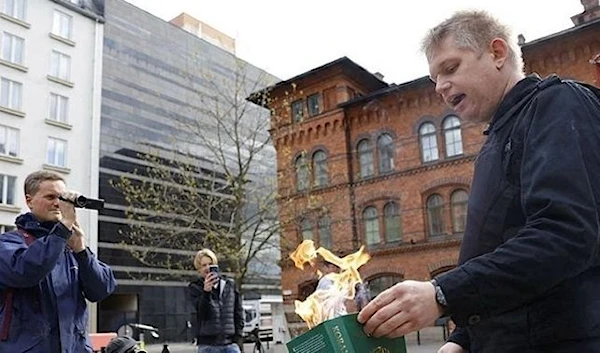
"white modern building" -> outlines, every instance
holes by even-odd
[[[26,176],[33,171],[44,169],[58,172],[65,177],[69,188],[93,197],[98,195],[98,162],[100,114],[103,24],[103,1],[87,0],[0,0],[0,227],[0,231],[10,230],[19,214],[28,211],[23,194],[23,183]],[[88,243],[93,250],[97,250],[97,211],[85,211],[77,212],[88,239]]]

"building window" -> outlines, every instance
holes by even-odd
[[[16,129],[0,125],[0,155],[8,156],[13,157],[17,157],[19,153],[19,131]]]
[[[379,170],[380,173],[385,173],[390,171],[394,169],[394,145],[393,140],[391,136],[387,134],[383,134],[378,138],[377,145],[378,146]]]
[[[70,80],[70,68],[71,58],[67,55],[56,51],[52,51],[51,58],[51,66],[50,75],[63,80],[68,81]]]
[[[320,94],[313,94],[307,98],[307,101],[309,116],[313,116],[317,115],[321,113],[320,102]]]
[[[3,174],[0,174],[0,204],[9,205],[15,205],[15,191],[16,177]]]
[[[331,221],[328,216],[323,216],[325,217],[320,218],[318,222],[319,242],[319,246],[323,247],[327,249],[332,249]]]
[[[397,203],[393,202],[388,202],[384,207],[384,216],[385,230],[386,242],[396,242],[401,240],[402,236],[402,228],[401,224],[400,211]]]
[[[303,101],[301,100],[297,100],[292,103],[291,107],[292,111],[293,121],[295,123],[301,122],[303,119]]]
[[[61,167],[66,167],[66,157],[67,141],[50,137],[49,139],[48,137],[47,154],[46,163],[50,165]]]
[[[326,155],[324,151],[319,150],[313,154],[313,161],[314,181],[316,187],[322,187],[328,185],[328,174],[327,159]]]
[[[12,63],[22,65],[24,56],[24,39],[22,38],[6,32],[2,32],[2,46],[1,59]]]
[[[4,0],[3,5],[2,12],[7,15],[14,18],[18,19],[25,22],[26,12],[26,0]]]
[[[365,229],[365,235],[366,241],[368,246],[379,244],[381,241],[379,230],[378,216],[376,208],[371,206],[366,208],[363,212],[363,217]]]
[[[21,83],[4,78],[0,78],[0,106],[11,109],[16,110],[21,110],[22,104],[22,85]]]
[[[466,224],[466,220],[468,199],[468,193],[463,190],[457,190],[452,193],[451,198],[451,207],[453,227],[453,233],[463,233],[465,229]]]
[[[402,276],[395,274],[388,274],[372,279],[368,281],[368,285],[370,297],[373,298],[380,294],[382,292],[403,280]]]
[[[63,38],[71,40],[72,38],[72,16],[57,10],[55,10],[54,15],[52,31],[53,34]]]
[[[443,219],[443,200],[441,196],[437,194],[433,194],[426,200],[427,208],[429,231],[429,236],[437,236],[442,235],[444,230]]]
[[[301,232],[302,240],[313,240],[313,234],[312,225],[310,221],[306,219],[303,219],[301,223]]]
[[[300,156],[295,160],[296,178],[296,182],[297,190],[302,191],[308,189],[309,185],[309,167],[306,160],[306,156]]]
[[[422,159],[424,163],[434,161],[439,159],[437,143],[435,126],[431,123],[423,123],[419,129],[419,134],[421,146],[422,155]]]
[[[362,139],[359,143],[357,148],[358,152],[360,171],[360,177],[365,178],[374,175],[373,156],[373,152],[371,142],[367,139]]]
[[[444,134],[446,147],[446,156],[451,157],[463,154],[463,147],[461,133],[460,120],[455,116],[449,116],[444,120],[443,125]]]
[[[0,225],[0,234],[4,234],[4,233],[12,231],[17,229],[16,228],[15,226],[7,225]]]
[[[68,98],[51,92],[50,97],[50,105],[49,120],[58,121],[58,122],[67,123],[68,119],[68,105],[69,101]]]

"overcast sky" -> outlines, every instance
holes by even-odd
[[[583,11],[580,0],[420,0],[413,1],[385,0],[307,0],[300,1],[274,0],[125,0],[167,21],[185,12],[236,39],[236,52],[239,57],[284,80],[341,57],[346,56],[373,73],[379,71],[385,76],[384,80],[389,83],[402,83],[428,74],[426,62],[419,50],[419,42],[428,29],[449,16],[456,10],[467,9],[486,9],[512,27],[515,35],[521,33],[530,41],[572,27],[570,17]]]

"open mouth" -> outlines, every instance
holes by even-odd
[[[465,97],[465,95],[463,94],[459,94],[450,99],[449,101],[452,107],[456,107]]]

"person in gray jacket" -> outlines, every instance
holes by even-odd
[[[242,300],[233,280],[225,277],[217,271],[210,271],[210,267],[218,264],[218,260],[214,252],[208,249],[202,249],[195,255],[194,266],[200,275],[199,279],[191,283],[188,288],[190,300],[196,311],[196,336],[198,348],[198,353],[240,353],[243,343],[242,338],[244,323]]]

